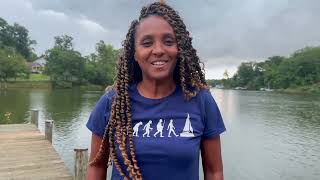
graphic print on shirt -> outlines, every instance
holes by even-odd
[[[187,116],[183,130],[180,134],[180,137],[194,137],[193,130],[191,123],[189,113]]]
[[[139,127],[143,124],[140,120],[140,122],[134,125],[136,126],[133,127],[134,133],[133,131],[133,136],[139,137],[138,133],[139,131]]]
[[[173,133],[176,137],[180,135],[177,135],[175,132],[175,127],[173,125],[173,119],[171,119],[169,124],[167,130],[169,130],[168,137],[171,137],[171,133]]]
[[[192,126],[189,113],[187,113],[187,117],[185,121],[183,129],[181,133],[176,133],[176,128],[174,125],[174,120],[172,119],[170,119],[169,123],[165,131],[167,131],[168,132],[167,137],[195,137]],[[160,118],[156,126],[157,131],[152,135],[155,137],[166,137],[163,135],[164,131],[163,133],[165,122],[165,120],[161,119]],[[152,126],[152,120],[149,120],[148,123],[145,124],[143,128],[144,134],[143,132],[143,137],[150,137],[150,134],[153,129]],[[140,122],[136,123],[133,128],[133,136],[138,137],[139,137],[139,127],[143,125],[143,123],[141,120]]]
[[[151,128],[152,121],[150,119],[149,122],[144,126],[143,130],[145,130],[145,134],[144,132],[143,136],[144,138],[146,134],[148,136],[146,137],[150,137],[150,131],[154,128]]]
[[[162,119],[161,118],[157,124],[157,131],[154,135],[155,138],[156,136],[156,135],[160,133],[160,137],[164,137],[163,134],[164,123]]]

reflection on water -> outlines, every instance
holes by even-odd
[[[7,123],[23,123],[25,119],[27,119],[29,115],[28,111],[29,111],[30,107],[30,103],[29,92],[24,91],[16,90],[5,91],[0,89],[0,124]],[[9,122],[6,121],[5,118],[4,114],[8,112],[11,113]],[[15,110],[18,109],[19,107],[19,110]]]
[[[320,169],[320,97],[315,95],[296,95],[271,92],[238,91],[226,90],[214,90],[213,93],[222,111],[228,130],[223,136],[222,145],[226,179],[254,179],[258,180],[271,179],[318,179],[320,175],[318,170]]]
[[[222,135],[222,148],[224,163],[225,179],[265,180],[269,179],[282,180],[298,180],[302,179],[315,180],[319,178],[320,160],[320,95],[307,95],[287,94],[272,92],[221,90],[213,89],[212,92],[221,110],[228,131]],[[12,113],[10,123],[24,123],[30,119],[29,109],[40,109],[40,131],[44,130],[44,119],[53,119],[55,123],[53,138],[53,145],[65,162],[70,170],[73,171],[73,148],[90,148],[90,132],[86,129],[85,124],[94,105],[103,92],[83,92],[77,89],[69,90],[18,90],[0,91],[0,123],[4,123],[4,115],[7,111]]]

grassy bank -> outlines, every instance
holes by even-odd
[[[23,82],[28,81],[50,81],[50,77],[44,74],[30,74],[29,78],[19,78],[13,79],[15,78],[9,78],[8,80],[9,82],[16,81],[25,81]]]
[[[20,78],[12,79],[8,79],[8,83],[0,82],[0,89],[3,88],[31,88],[46,89],[50,89],[52,88],[52,84],[49,76],[42,74],[30,74],[29,78],[28,79]]]
[[[90,84],[80,85],[72,85],[72,83],[68,82],[57,82],[43,81],[45,82],[39,81],[12,81],[5,84],[6,83],[0,83],[0,89],[4,89],[5,87],[9,89],[12,88],[23,88],[42,89],[70,89],[74,87],[80,87],[81,90],[88,91],[104,91],[105,89],[105,87],[103,86]]]
[[[9,81],[11,82],[4,83],[0,83],[0,88],[29,88],[46,89],[51,89],[52,87],[52,83],[47,81]]]
[[[44,74],[31,74],[28,80],[31,81],[50,81],[50,77]]]
[[[309,93],[320,94],[320,83],[316,83],[318,84],[314,84],[309,86],[302,86],[290,87],[286,89],[278,90],[280,91],[290,93]]]
[[[49,76],[48,76],[44,74],[30,74],[29,78],[28,79],[20,78],[12,79],[8,79],[8,83],[0,83],[0,89],[7,88],[33,88],[38,89],[36,88],[43,89],[69,89],[75,87],[80,87],[81,90],[90,91],[102,91],[106,88],[104,86],[89,84],[90,83],[79,85],[81,84],[74,83],[67,81],[51,81]]]

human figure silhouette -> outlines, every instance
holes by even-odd
[[[133,131],[133,136],[139,137],[138,133],[139,129],[139,127],[143,124],[140,120],[140,122],[134,125],[136,126],[133,127],[134,133]]]
[[[163,131],[164,123],[162,123],[163,121],[161,118],[157,124],[157,131],[154,135],[155,138],[156,136],[156,135],[160,133],[160,137],[164,137],[162,133],[163,133]]]
[[[171,137],[171,133],[173,133],[176,137],[180,135],[178,135],[176,134],[174,130],[175,130],[175,127],[173,125],[173,119],[171,119],[168,126],[167,130],[169,130],[168,137]]]
[[[149,137],[151,136],[149,135],[151,130],[154,128],[151,128],[152,121],[150,119],[149,122],[144,126],[143,130],[145,130],[145,133],[143,135],[144,138],[146,134],[148,138]]]

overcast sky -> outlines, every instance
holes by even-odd
[[[238,65],[244,61],[260,61],[274,55],[288,56],[296,50],[308,46],[320,46],[320,0],[314,0],[189,0],[167,0],[166,2],[179,12],[193,38],[193,44],[205,66],[207,79],[222,78],[223,71],[228,70],[231,74],[235,72]],[[54,41],[53,37],[64,34],[71,35],[74,39],[74,47],[84,55],[94,52],[95,44],[101,39],[119,49],[131,21],[138,18],[141,7],[153,1],[149,0],[26,0],[0,0],[0,16],[11,24],[15,22],[26,27],[29,31],[31,38],[37,41],[36,52],[40,54],[53,46]]]

